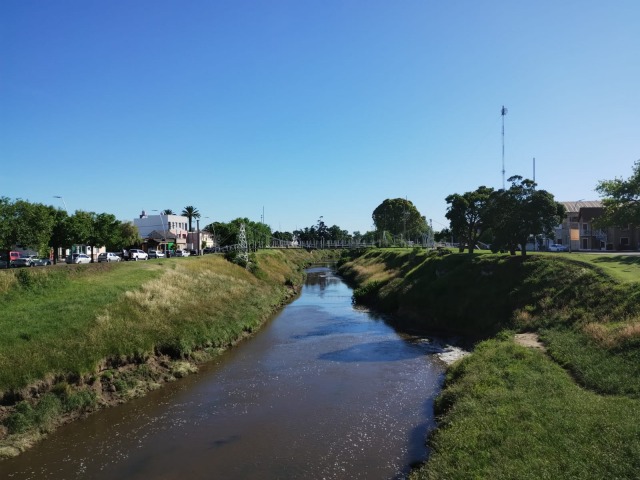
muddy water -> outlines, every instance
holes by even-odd
[[[432,401],[440,386],[443,367],[433,356],[434,347],[427,341],[402,337],[380,319],[351,307],[351,290],[327,268],[311,268],[302,295],[254,337],[196,374],[127,404],[98,413],[86,419],[61,428],[34,449],[14,459],[0,462],[0,479],[328,479],[349,478],[378,479],[401,478],[411,464],[426,458],[425,435],[433,426]]]

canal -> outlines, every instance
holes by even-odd
[[[340,479],[344,478],[381,479],[403,478],[412,464],[426,459],[425,435],[434,425],[432,403],[440,388],[444,366],[433,354],[441,350],[428,340],[400,335],[380,318],[351,306],[351,290],[328,267],[310,268],[301,296],[288,306],[253,337],[202,368],[200,372],[118,407],[108,409],[57,430],[38,446],[16,458],[0,462],[0,479]]]

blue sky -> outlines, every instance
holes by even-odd
[[[264,207],[265,221],[275,230],[291,230],[315,224],[319,217],[350,231],[372,229],[371,212],[386,198],[408,197],[438,230],[447,224],[445,196],[486,186],[502,187],[501,106],[509,108],[505,120],[505,177],[518,174],[531,178],[536,157],[536,182],[561,200],[598,199],[594,189],[598,180],[630,176],[633,162],[640,156],[640,1],[488,1],[369,0],[167,1],[5,0],[0,3],[0,195],[61,206],[60,194],[69,209],[113,213],[121,220],[134,219],[140,212],[196,206],[207,222],[247,217],[259,222]]]

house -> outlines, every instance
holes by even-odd
[[[210,232],[203,230],[193,232],[189,232],[187,235],[187,244],[189,249],[197,250],[201,250],[205,248],[211,248],[215,246],[214,237]]]
[[[161,237],[166,240],[162,243],[166,243],[168,238],[174,239],[175,249],[185,249],[187,244],[188,224],[188,218],[185,216],[172,214],[168,215],[161,214],[155,215],[149,215],[143,210],[139,218],[134,219],[133,222],[137,227],[140,235],[147,243],[150,235],[154,231],[163,233]],[[158,238],[156,235],[155,239],[157,242]]]
[[[146,247],[145,250],[148,251],[151,249],[159,250],[163,252],[167,252],[167,250],[172,250],[179,249],[177,246],[177,240],[176,235],[171,233],[172,232],[164,231],[152,230],[146,237],[144,242]]]
[[[556,228],[556,243],[567,245],[571,251],[634,250],[640,249],[640,227],[627,226],[599,228],[594,224],[598,217],[603,214],[604,208],[600,201],[577,201],[575,202],[560,202],[565,206],[566,212],[564,222]]]

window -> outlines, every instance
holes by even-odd
[[[629,244],[629,238],[627,237],[621,237],[620,240],[620,245],[623,246],[628,246]]]
[[[583,234],[587,234],[588,232],[588,224],[583,222],[582,227]]]

